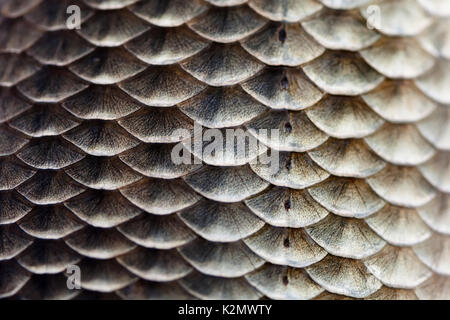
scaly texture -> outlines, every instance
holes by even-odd
[[[35,299],[196,299],[346,299],[450,299],[450,4],[442,0],[0,0],[0,297]],[[235,157],[233,153],[204,156],[191,144],[184,142],[183,147],[197,163],[177,165],[171,161],[170,151],[183,138],[173,134],[177,129],[193,130],[194,122],[224,132],[228,128],[246,129],[265,146],[261,152],[280,151],[280,169],[275,172],[251,160],[259,154]],[[82,269],[81,290],[67,289],[65,267],[74,263]],[[69,30],[66,25],[68,5],[78,5],[81,10],[81,29]],[[280,140],[274,143],[258,129],[280,129]],[[378,23],[372,14],[380,13]]]

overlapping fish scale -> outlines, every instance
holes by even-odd
[[[77,182],[93,189],[110,190],[114,190],[133,183],[141,179],[143,177],[131,169],[116,157],[103,157],[87,156],[87,157],[73,165],[64,171]]]
[[[267,264],[246,276],[247,281],[261,292],[271,299],[292,300],[306,300],[314,298],[324,291],[322,287],[313,281],[311,279],[304,270],[305,269],[269,264]]]
[[[278,157],[280,167],[274,173],[270,166],[260,163],[252,164],[250,165],[252,169],[258,176],[276,186],[287,187],[293,189],[303,189],[312,186],[321,182],[328,178],[331,175],[320,167],[305,153],[285,152],[280,152]]]
[[[133,250],[137,245],[130,241],[114,228],[96,228],[88,226],[81,230],[66,237],[64,241],[75,252],[83,256],[98,259],[111,259]]]
[[[6,18],[0,22],[0,61],[12,61],[27,54],[38,70],[31,72],[26,63],[12,73],[0,74],[0,130],[12,144],[0,147],[0,162],[26,169],[35,174],[0,191],[0,227],[5,235],[19,237],[12,247],[1,247],[0,297],[63,299],[121,298],[128,299],[259,299],[265,296],[275,299],[343,298],[402,299],[425,298],[448,298],[450,289],[447,248],[448,229],[446,181],[436,173],[448,162],[447,121],[447,48],[435,45],[438,39],[446,39],[444,18],[438,34],[432,32],[433,15],[446,16],[445,4],[415,0],[390,1],[354,0],[194,0],[86,0],[75,2],[82,7],[83,24],[81,30],[67,30],[64,14],[50,15],[46,10],[54,0],[11,0],[1,11]],[[245,128],[266,147],[281,152],[282,167],[276,174],[259,165],[235,162],[207,162],[191,166],[174,167],[169,158],[170,149],[182,139],[172,134],[181,127],[191,131],[194,120],[209,128]],[[383,135],[387,126],[402,133],[405,126],[412,129],[407,153],[386,151],[393,133]],[[83,273],[81,290],[67,290],[62,264],[79,264]],[[64,246],[66,260],[38,259],[32,253],[58,245]],[[371,4],[379,5],[387,23],[369,29]],[[275,144],[257,131],[265,126],[281,130],[281,143]],[[61,141],[68,149],[55,158],[42,141]],[[406,58],[422,62],[400,70],[395,58],[406,54],[395,47],[407,48]],[[422,49],[410,38],[386,49],[385,43],[395,43],[390,37],[417,36]],[[346,36],[338,40],[327,30],[331,24]],[[402,103],[408,104],[409,111],[399,110]],[[56,7],[65,9],[68,5],[60,1]],[[21,30],[29,30],[25,36],[17,36]]]
[[[256,139],[246,132],[245,128],[241,127],[236,127],[231,129],[236,137],[233,142],[230,140],[231,134],[228,134],[230,128],[214,129],[213,131],[206,131],[209,129],[198,130],[199,134],[194,133],[194,139],[187,139],[182,142],[180,148],[176,147],[172,150],[176,153],[178,149],[186,149],[193,157],[193,163],[198,164],[200,159],[206,164],[214,166],[241,166],[253,162],[259,157],[263,156],[263,153],[267,151],[267,147],[262,144],[258,144]],[[215,139],[214,143],[223,147],[224,152],[208,152],[208,140]],[[201,144],[198,144],[195,139],[196,136],[200,136],[200,134],[203,134],[204,140]],[[183,159],[184,157],[184,151],[183,152]],[[226,138],[227,134],[229,138]]]
[[[223,7],[233,6],[240,5],[246,3],[247,3],[248,0],[204,0],[207,2],[211,3],[211,4],[216,6]]]
[[[256,175],[251,169],[248,164],[243,166],[227,167],[205,166],[200,170],[184,178],[185,183],[201,195],[212,200],[228,203],[239,202],[259,193],[268,187],[269,183]],[[241,182],[245,182],[244,186]]]
[[[41,68],[40,64],[33,59],[25,55],[12,54],[8,53],[3,53],[5,54],[0,54],[0,66],[1,70],[0,77],[0,85],[6,87],[10,87],[15,85],[21,81],[29,77],[35,73]]]
[[[419,299],[428,300],[446,300],[450,299],[450,277],[446,276],[442,276],[437,274],[435,274],[414,290]]]
[[[241,40],[241,44],[245,50],[260,60],[268,65],[282,65],[294,67],[308,62],[315,59],[323,53],[325,49],[306,33],[299,24],[290,24],[272,23],[259,32],[245,40]]]
[[[187,24],[191,29],[204,38],[215,42],[226,43],[234,42],[240,40],[253,34],[263,27],[267,21],[244,4],[243,6],[223,7],[212,7],[204,13],[190,20]]]
[[[225,204],[209,200],[202,200],[196,204],[182,211],[178,214],[180,218],[189,228],[202,237],[210,241],[225,242],[233,242],[247,237],[253,234],[263,227],[265,223],[256,216],[242,203]]]
[[[141,279],[132,284],[116,292],[122,299],[133,300],[193,300],[197,299],[187,291],[180,285],[178,281],[166,282],[160,282],[146,281]]]
[[[367,218],[365,220],[369,227],[390,244],[396,246],[411,246],[422,242],[428,239],[433,233],[418,213],[419,209],[410,209],[402,207],[398,207],[390,205],[386,205],[384,208]]]
[[[117,262],[116,259],[103,260],[99,260],[88,258],[84,258],[79,264],[80,269],[85,271],[81,281],[81,287],[84,289],[100,292],[113,292],[123,288],[131,284],[137,280],[137,277],[128,271]]]
[[[164,216],[153,215],[146,213],[144,213],[139,216],[124,223],[116,228],[126,237],[135,243],[142,247],[161,249],[172,249],[180,247],[190,242],[196,238],[196,234],[175,214]]]
[[[142,19],[152,24],[163,27],[172,27],[179,26],[185,23],[206,11],[209,7],[209,5],[201,0],[195,0],[187,2],[182,0],[152,0],[148,1],[140,1],[127,8]]]
[[[328,7],[335,9],[353,9],[371,2],[372,0],[318,0],[322,3]]]
[[[1,176],[0,190],[9,190],[19,186],[24,182],[30,179],[37,172],[26,165],[15,156],[9,156],[5,157],[0,157],[0,178]]]
[[[128,79],[123,82],[119,83],[119,87],[128,94],[140,102],[148,106],[165,107],[171,107],[194,96],[206,88],[206,84],[202,83],[190,75],[179,66],[177,64],[168,66],[151,66],[141,73],[132,78]]]
[[[310,63],[305,65],[303,69],[308,77],[320,88],[326,92],[333,95],[356,96],[366,93],[374,89],[384,80],[384,76],[371,67],[358,55],[354,53],[342,51],[327,51],[326,53]]]
[[[425,241],[414,246],[414,251],[420,260],[434,272],[441,275],[448,276],[450,275],[450,257],[449,253],[450,237],[446,235],[442,235],[435,232],[430,238]]]
[[[31,278],[15,297],[26,300],[63,300],[74,299],[81,293],[80,290],[72,290],[68,289],[66,284],[67,278],[61,273],[57,274],[46,274],[40,275],[34,274]]]
[[[263,71],[254,77],[240,84],[243,89],[255,99],[272,109],[277,109],[300,110],[313,105],[323,97],[323,93],[308,79],[300,69],[290,68],[265,68]]]
[[[89,18],[94,12],[80,1],[62,0],[45,0],[47,1],[42,1],[35,7],[24,15],[25,19],[41,29],[48,31],[62,30],[67,29],[67,8],[72,5],[76,5],[80,10],[80,22],[83,22]]]
[[[179,129],[191,131],[194,127],[194,121],[184,114],[176,107],[165,108],[149,107],[147,108],[141,108],[141,110],[119,120],[118,119],[118,124],[134,136],[140,140],[147,143],[177,143],[182,141],[186,138],[183,135],[177,134]]]
[[[148,66],[136,58],[123,48],[99,48],[87,55],[87,56],[73,63],[69,66],[69,70],[88,82],[103,85],[117,83],[133,76],[144,70]]]
[[[210,42],[197,35],[184,25],[177,28],[162,28],[154,27],[140,36],[126,43],[124,47],[146,63],[157,65],[167,65],[179,62],[196,54],[208,46]]]
[[[436,61],[435,66],[428,72],[416,79],[415,78],[415,83],[421,91],[434,100],[439,103],[444,104],[450,104],[450,95],[447,89],[450,82],[449,69],[450,71],[450,60],[442,59]]]
[[[439,193],[437,197],[427,204],[417,209],[418,212],[423,220],[430,228],[439,233],[447,235],[450,235],[450,224],[448,223],[450,216],[450,210],[449,212],[450,204],[450,196],[447,194]]]
[[[144,178],[135,183],[124,187],[119,190],[121,194],[134,205],[143,210],[154,214],[165,215],[173,213],[186,208],[198,202],[201,198],[184,180],[180,179]],[[214,195],[217,193],[217,189],[209,189],[204,192],[206,193],[210,193]],[[199,185],[198,190],[205,190],[203,185]],[[205,174],[204,179],[210,179]]]
[[[306,189],[302,190],[298,190],[282,187],[270,187],[258,195],[245,201],[245,203],[254,214],[262,219],[270,225],[277,227],[299,228],[314,224],[325,218],[330,212],[320,205],[311,196]]]
[[[321,205],[333,213],[344,217],[363,218],[367,217],[375,213],[385,206],[386,202],[372,190],[370,186],[364,179],[337,177],[331,176],[330,178],[321,183],[308,188],[309,194]]]
[[[361,138],[374,133],[383,125],[385,121],[369,108],[362,98],[358,97],[351,97],[335,95],[329,95],[315,105],[305,110],[306,115],[320,130],[329,135],[338,139]]]
[[[76,264],[81,260],[81,256],[72,250],[65,244],[61,241],[43,240],[37,240],[29,247],[17,258],[17,262],[25,269],[35,274],[56,274],[65,271],[68,265],[72,265]]]
[[[115,226],[137,216],[141,213],[140,209],[134,206],[116,190],[112,191],[98,190],[88,190],[67,201],[65,201],[64,206],[77,217],[91,225],[96,227],[107,228]]]
[[[386,244],[384,240],[371,230],[364,220],[340,217],[334,214],[330,214],[320,222],[314,225],[307,227],[306,230],[313,240],[321,246],[328,252],[336,256],[358,259],[362,259],[372,255],[380,251]]]
[[[176,249],[168,250],[149,249],[140,247],[132,251],[122,255],[117,258],[118,262],[128,270],[142,279],[150,281],[166,282],[180,279],[192,272],[192,268],[181,256]]]
[[[0,210],[0,225],[5,225],[14,223],[18,221],[32,210],[33,205],[31,204],[21,196],[14,190],[9,190],[5,191],[0,191],[0,201],[1,205]]]
[[[8,260],[0,263],[0,271],[1,269],[0,277],[0,298],[6,298],[15,295],[29,280],[31,278],[32,274],[27,271],[20,266],[15,260]]]
[[[450,15],[450,7],[448,3],[446,1],[442,0],[432,0],[428,1],[424,0],[418,0],[418,3],[427,11],[432,15],[434,16],[441,17],[449,17]]]
[[[44,32],[36,28],[31,24],[27,22],[22,18],[17,19],[5,19],[0,22],[1,29],[0,36],[0,50],[3,52],[8,52],[19,53],[31,47],[37,41],[43,36]],[[28,30],[28,33],[23,34],[22,30]]]
[[[94,45],[102,47],[115,47],[120,46],[130,40],[150,29],[149,25],[131,13],[125,10],[112,10],[110,11],[98,11],[86,21],[83,24],[78,31],[79,35]]]
[[[17,86],[18,91],[27,98],[36,103],[57,103],[86,89],[89,85],[65,69],[47,66],[36,73],[32,76],[19,83]]]
[[[364,260],[364,263],[370,272],[381,282],[387,286],[395,288],[411,289],[416,288],[434,274],[431,271],[426,265],[422,263],[410,247],[398,247],[387,245],[379,252],[373,256]]]
[[[45,137],[34,139],[24,147],[16,154],[18,158],[31,167],[37,169],[53,169],[57,170],[71,165],[85,158],[85,155],[78,150],[72,147],[72,145],[59,137]]]
[[[333,293],[355,298],[365,298],[376,292],[382,287],[382,283],[373,275],[366,268],[362,261],[358,260],[337,257],[328,254],[323,260],[306,268],[306,271],[312,279],[326,290]]]
[[[375,31],[367,28],[364,20],[361,16],[354,12],[327,10],[323,10],[320,14],[302,22],[303,27],[315,40],[328,49],[333,50],[338,50],[359,51],[375,43],[381,36]]]
[[[140,109],[142,105],[135,101],[123,91],[112,85],[113,86],[102,85],[104,86],[91,86],[77,95],[65,100],[61,106],[76,117],[83,119],[116,120],[130,114]]]
[[[16,224],[9,224],[0,226],[0,242],[1,246],[0,257],[0,261],[9,260],[17,256],[27,248],[34,242],[34,239],[21,230]]]
[[[447,18],[438,20],[421,34],[418,39],[419,43],[425,50],[434,56],[439,58],[440,57],[450,59],[450,35],[449,28],[450,24]]]
[[[278,110],[272,110],[269,112],[265,113],[249,122],[246,125],[248,132],[263,144],[278,151],[295,152],[303,152],[311,150],[323,144],[328,138],[327,134],[323,132],[308,118],[306,113],[302,111]],[[278,130],[277,136],[272,137],[271,133],[267,132],[267,129]]]
[[[373,294],[366,298],[366,300],[418,300],[418,298],[414,292],[413,290],[392,288],[385,286],[382,287],[382,288]]]
[[[208,85],[215,86],[224,86],[236,84],[248,79],[255,75],[264,68],[264,65],[248,53],[239,45],[235,43],[231,44],[225,44],[215,43],[203,51],[180,64],[183,69],[193,77]]]
[[[449,179],[450,169],[450,156],[448,152],[443,151],[438,153],[431,159],[419,167],[419,169],[424,176],[434,187],[443,192],[449,193],[450,191]]]
[[[9,126],[24,134],[34,138],[54,136],[58,136],[74,128],[80,124],[80,121],[61,108],[60,105],[44,104],[40,105],[36,105],[31,109],[26,111],[19,116],[9,121]]]
[[[387,167],[375,175],[366,180],[375,193],[390,203],[396,205],[412,208],[416,208],[424,205],[431,201],[437,195],[437,190],[425,179],[417,168],[402,166],[388,165]]]
[[[417,127],[425,139],[427,139],[431,143],[438,149],[447,151],[450,150],[450,132],[449,128],[450,120],[450,108],[447,106],[438,106],[429,116],[417,123]]]
[[[36,206],[22,219],[16,223],[26,233],[38,239],[61,239],[85,227],[85,224],[70,211],[61,204],[59,205]]]
[[[267,107],[252,97],[239,86],[208,88],[190,99],[178,104],[179,110],[188,116],[197,123],[208,128],[222,128],[239,126],[251,120],[264,113],[267,109]]]
[[[98,156],[113,156],[137,146],[139,144],[138,140],[123,129],[114,121],[92,120],[94,121],[85,121],[79,126],[63,134],[63,138],[67,140],[89,155]]]
[[[273,264],[289,266],[299,268],[303,268],[312,265],[321,260],[327,255],[326,251],[313,241],[311,237],[306,233],[304,229],[299,228],[295,229],[274,227],[267,225],[256,233],[244,240],[247,246],[254,252],[265,260]]]
[[[434,148],[419,132],[415,125],[409,124],[386,124],[372,135],[365,137],[365,141],[374,152],[386,161],[396,165],[411,166],[422,164],[430,159],[436,154],[436,150]],[[395,141],[391,141],[394,137]]]
[[[151,143],[147,144],[141,144],[136,147],[124,152],[119,155],[120,160],[127,165],[127,171],[131,168],[143,175],[149,177],[165,179],[173,179],[185,176],[201,168],[202,167],[201,162],[190,164],[174,164],[171,160],[172,151],[176,144]],[[193,157],[188,157],[193,161],[198,161],[198,159]],[[184,148],[182,152],[187,152]],[[135,181],[137,181],[137,174],[136,177]]]
[[[3,70],[1,78],[2,92],[2,121],[8,121],[8,125],[4,125],[3,137],[7,138],[7,144],[2,149],[2,154],[7,157],[1,157],[3,181],[10,185],[15,181],[38,169],[58,169],[79,160],[77,154],[84,158],[70,145],[62,144],[60,138],[38,138],[45,136],[59,135],[63,132],[71,129],[79,124],[74,118],[69,117],[61,110],[59,105],[44,104],[35,106],[31,104],[36,97],[43,102],[53,102],[59,94],[63,98],[68,87],[55,82],[54,96],[40,96],[39,92],[45,92],[46,88],[33,88],[36,83],[31,82],[28,88],[38,94],[30,95],[32,101],[23,98],[14,85],[25,81],[42,68],[39,63],[61,65],[74,54],[70,49],[57,55],[52,47],[48,48],[48,56],[41,50],[44,57],[39,62],[21,52],[33,45],[43,33],[37,27],[25,32],[21,28],[26,28],[27,24],[20,18],[9,21],[3,21],[4,26],[3,31],[12,33],[2,35],[2,51],[7,50],[2,56]],[[66,269],[67,264],[73,264],[79,261],[78,254],[54,239],[60,238],[82,227],[70,212],[52,210],[61,206],[35,206],[16,191],[9,188],[2,193],[1,201],[2,212],[2,227],[10,229],[6,234],[7,238],[2,237],[2,256],[9,259],[3,270],[3,279],[2,296],[10,295],[23,286],[20,297],[31,298],[61,298],[65,296],[57,287],[67,290],[64,277],[58,279],[57,284],[50,278],[44,278],[39,281],[32,278],[18,265],[13,265],[13,256],[20,252],[16,259],[24,267],[34,273],[57,273]],[[45,8],[41,9],[37,6],[31,13],[23,12],[31,22],[40,14],[45,14]],[[43,16],[39,16],[41,22],[51,28],[54,21],[48,20]],[[21,37],[14,38],[14,30],[27,34],[27,38]],[[8,177],[8,171],[16,167],[16,178]],[[35,240],[30,246],[26,243],[35,237],[46,240]],[[14,159],[7,155],[14,151],[18,157]],[[19,65],[14,61],[20,59],[24,62]],[[20,117],[24,110],[28,113]],[[27,4],[22,0],[22,6]],[[42,183],[38,179],[35,183]],[[9,269],[7,265],[15,267]],[[77,49],[76,45],[71,49]]]
[[[11,18],[16,18],[21,16],[25,14],[29,11],[31,10],[42,2],[42,0],[26,0],[14,1],[8,0],[10,1],[3,2],[2,5],[1,12],[3,16]]]
[[[177,249],[186,261],[187,261],[197,270],[206,275],[227,278],[237,278],[243,276],[261,266],[265,263],[265,260],[257,255],[241,240],[228,243],[220,243],[212,242],[198,238]]]
[[[222,299],[227,300],[233,300],[246,299],[253,300],[261,298],[264,295],[250,285],[245,278],[241,277],[237,278],[231,278],[215,277],[203,274],[199,272],[192,272],[191,274],[183,278],[178,281],[182,288],[197,298],[209,300],[213,299],[218,300]]]
[[[141,0],[88,0],[83,0],[86,4],[96,9],[104,10],[119,9],[124,8]]]
[[[19,132],[11,128],[6,124],[2,124],[4,125],[0,125],[0,131],[5,140],[0,142],[0,156],[12,156],[16,152],[26,145],[29,141],[28,137],[25,136]]]
[[[413,123],[424,119],[431,115],[437,108],[437,104],[420,91],[411,81],[403,81],[389,80],[380,85],[378,88],[362,96],[363,99],[369,107],[387,121],[394,123]],[[420,121],[419,128],[420,130]]]
[[[397,39],[393,38],[380,40],[369,48],[360,51],[361,56],[374,68],[381,73],[391,78],[409,79],[417,77],[427,72],[433,67],[435,62],[432,56],[426,53],[414,40],[407,39]]]
[[[330,138],[328,141],[317,148],[310,151],[308,153],[312,160],[327,171],[336,176],[340,176],[361,178],[365,178],[373,175],[383,169],[387,164],[371,150],[363,140],[357,139],[352,139],[350,140]]]
[[[273,21],[284,21],[290,23],[294,23],[302,20],[320,11],[323,7],[320,3],[315,0],[303,0],[299,1],[287,0],[280,1],[272,0],[249,0],[249,5],[254,11],[267,18]]]
[[[1,87],[0,90],[1,103],[0,106],[0,123],[3,123],[11,119],[25,111],[31,108],[31,103],[23,100],[18,97],[15,93],[14,88],[9,88]],[[6,130],[7,126],[2,126],[2,131]],[[2,134],[6,134],[3,131]]]

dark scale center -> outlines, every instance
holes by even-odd
[[[284,42],[285,42],[287,36],[286,32],[284,28],[283,27],[280,31],[279,29],[278,38],[279,36],[279,41]]]
[[[292,130],[292,124],[291,126],[290,122],[286,122],[284,126],[285,132],[288,134],[290,134]]]
[[[281,84],[283,89],[286,90],[289,88],[289,82],[287,77],[286,76],[282,76],[284,77],[281,80]]]
[[[284,202],[284,206],[286,210],[290,210],[291,206],[291,202],[290,199],[288,199]]]

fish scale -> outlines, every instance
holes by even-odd
[[[450,299],[450,1],[441,0],[0,0],[0,143],[0,298],[30,299]],[[274,172],[250,157],[205,157],[187,142],[183,148],[198,163],[177,165],[171,161],[171,149],[184,138],[175,134],[180,128],[190,132],[200,123],[203,129],[247,129],[262,146],[280,154],[280,171]],[[66,267],[76,264],[81,270],[81,290],[68,289]],[[68,29],[68,5],[80,7],[80,29]],[[259,129],[279,129],[280,140],[269,140]]]

